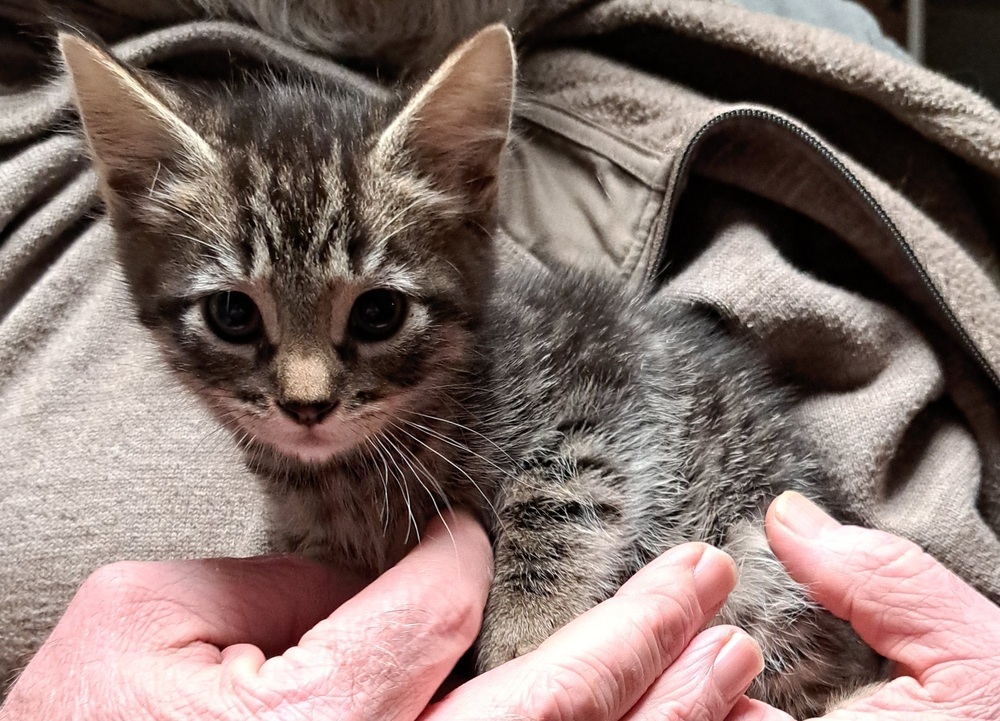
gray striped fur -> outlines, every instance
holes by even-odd
[[[233,87],[224,93],[184,95],[126,69],[82,41],[64,37],[63,46],[119,243],[120,258],[142,322],[156,334],[168,361],[232,432],[268,491],[276,538],[281,547],[374,574],[388,568],[412,546],[425,522],[449,505],[478,512],[494,536],[496,571],[478,649],[479,668],[488,669],[533,648],[557,628],[614,593],[624,580],[665,549],[692,539],[728,549],[741,567],[741,582],[718,619],[745,627],[761,643],[768,665],[750,692],[798,716],[818,714],[830,699],[879,677],[880,661],[845,624],[813,606],[771,555],[762,534],[762,514],[775,494],[794,488],[838,510],[790,424],[785,390],[768,377],[754,352],[703,311],[655,294],[642,296],[615,281],[560,268],[547,271],[496,263],[493,245],[498,169],[510,122],[513,70],[509,35],[494,26],[460,48],[407,102],[388,103],[348,90],[289,80]],[[361,342],[347,332],[349,311],[358,295],[371,288],[395,288],[409,300],[401,330],[387,341]],[[226,289],[250,295],[262,313],[265,335],[253,343],[235,346],[216,337],[206,325],[203,298]],[[326,420],[306,429],[283,416],[277,406],[288,401],[338,403]]]

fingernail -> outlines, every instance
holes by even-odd
[[[752,681],[764,669],[764,660],[758,644],[745,633],[736,632],[726,643],[719,652],[713,664],[713,674],[717,687],[732,698],[746,691]]]
[[[714,609],[722,603],[735,586],[737,578],[736,568],[734,562],[728,555],[713,547],[707,547],[693,570],[694,585],[696,594],[702,610],[707,612]]]
[[[840,524],[826,513],[822,509],[800,494],[793,491],[789,491],[780,495],[774,503],[774,513],[776,520],[794,533],[804,538],[815,539],[827,531],[838,528]]]

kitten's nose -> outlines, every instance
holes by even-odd
[[[291,401],[285,401],[278,404],[284,413],[301,425],[309,427],[319,424],[336,408],[338,402],[334,401],[311,403],[302,403]]]

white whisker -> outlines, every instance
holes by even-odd
[[[403,470],[397,463],[394,455],[390,453],[390,458],[400,475],[395,480],[405,500],[407,514],[410,522],[413,528],[418,542],[420,538],[418,525],[413,513],[410,494]],[[398,454],[399,441],[390,433],[386,432],[384,436],[385,440],[390,444],[390,447],[396,449]],[[408,525],[404,540],[404,544],[409,542],[410,525]]]
[[[447,527],[447,525],[436,497],[434,493],[428,488],[421,478],[420,473],[414,463],[422,470],[427,481],[432,485],[441,493],[440,487],[433,478],[431,473],[412,450],[400,445],[400,450],[405,451],[406,455],[401,456],[402,460],[406,463],[413,473],[414,478],[428,495],[433,505],[438,516]],[[406,431],[394,425],[396,429],[406,433]]]
[[[482,497],[491,511],[495,518],[497,515],[496,508],[491,500],[482,489],[480,485],[459,465],[439,451],[418,438],[399,426],[394,426],[399,430],[407,435],[415,441],[437,455],[454,468],[465,477]]]

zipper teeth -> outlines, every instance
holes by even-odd
[[[940,310],[951,325],[961,341],[996,388],[1000,391],[1000,378],[946,301],[943,295],[903,235],[884,209],[857,177],[821,140],[801,127],[776,114],[757,109],[744,108],[728,111],[713,118],[702,126],[693,136],[681,158],[676,177],[687,174],[695,150],[704,136],[714,127],[733,118],[757,118],[779,126],[789,131],[809,145],[834,167],[875,213],[878,219],[890,233]],[[667,204],[666,227],[657,242],[653,260],[646,274],[646,282],[652,282],[661,269],[666,247],[666,239],[679,195],[679,182],[675,184]]]

